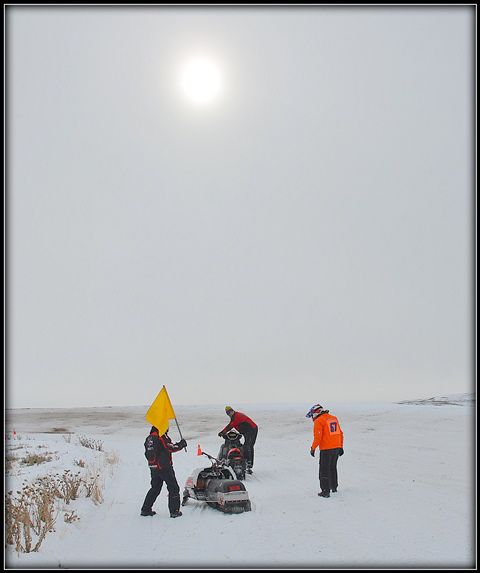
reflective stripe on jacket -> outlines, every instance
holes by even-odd
[[[149,466],[161,469],[172,465],[172,453],[183,449],[177,445],[179,444],[174,444],[168,434],[166,433],[161,436],[158,435],[158,432],[152,432],[150,435],[154,436],[155,450],[155,459],[149,462]]]

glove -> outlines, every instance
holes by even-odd
[[[186,448],[187,444],[187,443],[183,437],[177,445],[181,448]]]
[[[344,452],[343,448],[340,448],[339,455],[340,456],[341,456],[345,453]]]
[[[315,449],[311,448],[313,449],[310,449],[310,453],[312,457],[315,457]]]

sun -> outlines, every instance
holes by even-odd
[[[210,103],[218,97],[220,90],[220,74],[218,68],[212,60],[204,57],[197,57],[188,61],[183,68],[181,76],[181,85],[184,96],[190,101],[197,105],[201,105]]]

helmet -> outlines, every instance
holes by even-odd
[[[230,440],[237,440],[242,435],[234,428],[232,428],[226,433],[226,437]]]
[[[316,404],[310,408],[306,415],[307,418],[312,418],[317,416],[324,411],[323,406],[319,405],[320,404]]]

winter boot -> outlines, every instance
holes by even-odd
[[[172,518],[175,518],[181,516],[182,516],[182,512],[181,511],[177,511],[170,514],[171,519]]]
[[[152,510],[141,510],[141,516],[152,516],[156,514],[156,512]]]
[[[326,492],[322,492],[318,493],[318,496],[328,498],[330,497],[330,493],[325,491]]]

